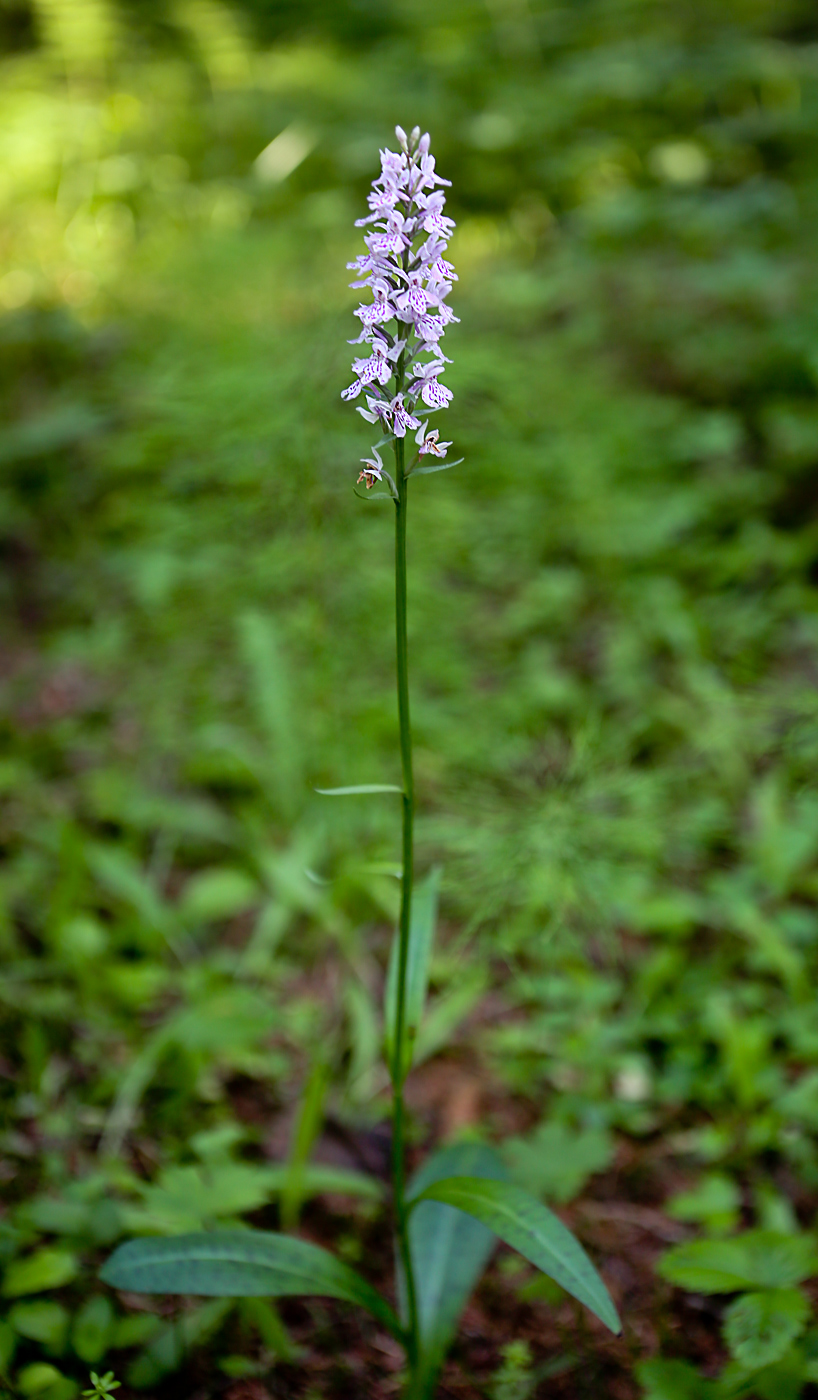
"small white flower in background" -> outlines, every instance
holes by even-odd
[[[436,173],[429,137],[416,127],[409,136],[396,126],[399,151],[381,150],[381,171],[368,197],[369,214],[355,222],[357,226],[374,225],[363,237],[368,251],[347,265],[359,275],[351,286],[370,289],[373,301],[361,304],[354,313],[361,322],[361,334],[349,343],[369,345],[369,355],[353,360],[354,380],[341,394],[349,402],[366,390],[366,408],[357,407],[362,416],[398,439],[415,430],[419,456],[429,454],[443,458],[451,444],[439,442],[439,431],[428,432],[425,421],[429,411],[447,408],[453,394],[439,379],[449,362],[439,347],[447,326],[458,319],[445,301],[457,276],[444,255],[455,225],[444,213],[446,199],[441,186],[450,184]],[[375,448],[359,478],[369,487],[382,476],[383,465]]]
[[[651,1078],[645,1065],[636,1059],[627,1062],[619,1068],[614,1077],[614,1093],[618,1099],[628,1102],[642,1102],[650,1097],[652,1088]]]

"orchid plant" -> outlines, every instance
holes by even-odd
[[[357,308],[361,332],[351,343],[369,348],[352,363],[355,377],[341,397],[366,400],[358,409],[366,421],[384,429],[357,477],[370,499],[391,499],[396,512],[395,581],[398,709],[402,786],[374,783],[319,791],[330,797],[399,793],[402,807],[402,861],[400,913],[385,983],[384,1052],[392,1088],[392,1212],[396,1249],[395,1305],[352,1267],[328,1251],[296,1235],[243,1228],[129,1241],[114,1252],[102,1270],[103,1281],[128,1292],[236,1297],[310,1295],[335,1297],[362,1307],[405,1349],[404,1394],[408,1400],[429,1400],[464,1307],[499,1238],[576,1297],[613,1331],[621,1330],[616,1310],[602,1281],[577,1239],[548,1208],[507,1179],[502,1159],[491,1147],[474,1141],[445,1146],[430,1156],[407,1182],[405,1086],[423,1016],[435,922],[437,883],[435,874],[414,889],[414,794],[407,635],[407,510],[410,479],[458,464],[444,460],[450,446],[428,422],[430,414],[448,407],[453,394],[440,380],[448,362],[440,347],[447,325],[456,320],[447,302],[457,275],[445,255],[455,223],[443,213],[446,201],[427,134],[395,128],[399,149],[381,151],[381,169],[369,196],[369,213],[357,225],[373,227],[364,236],[366,251],[348,265],[358,274],[352,286],[370,290],[372,299]],[[394,475],[386,469],[380,452],[390,447],[394,456]],[[407,461],[407,437],[418,449]],[[368,495],[377,482],[387,489]]]

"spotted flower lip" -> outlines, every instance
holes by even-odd
[[[458,276],[445,255],[456,224],[445,212],[445,188],[450,182],[438,174],[429,136],[415,127],[409,135],[399,126],[395,130],[399,149],[380,151],[381,171],[374,181],[367,200],[368,212],[355,223],[364,230],[366,250],[346,266],[357,275],[350,286],[368,290],[373,300],[362,302],[354,311],[362,329],[350,343],[369,349],[353,360],[354,379],[341,393],[346,402],[364,397],[366,406],[356,405],[367,422],[379,424],[390,438],[403,439],[408,432],[417,433],[418,455],[444,456],[451,443],[440,443],[438,430],[426,433],[425,420],[429,412],[448,408],[453,393],[440,379],[449,361],[440,348],[447,327],[458,320],[446,301]],[[359,477],[369,487],[383,469],[376,448]]]
[[[439,442],[439,429],[427,430],[427,425],[423,424],[416,435],[419,456],[430,455],[440,458],[444,458],[448,448],[452,446],[452,442]]]

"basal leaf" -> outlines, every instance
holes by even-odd
[[[411,1068],[413,1052],[424,1011],[427,992],[429,968],[434,940],[441,872],[437,866],[430,873],[426,880],[413,891],[406,975],[406,1000],[405,1035],[402,1062],[404,1074]],[[396,930],[392,945],[386,985],[385,1012],[387,1052],[390,1064],[393,1058],[397,1005],[399,934]]]
[[[615,1333],[621,1330],[619,1318],[605,1286],[582,1247],[563,1223],[545,1206],[520,1188],[508,1183],[463,1176],[449,1178],[429,1185],[417,1199],[442,1201],[474,1216],[586,1306]]]
[[[422,1393],[428,1394],[455,1333],[460,1316],[496,1245],[495,1233],[474,1217],[439,1201],[425,1199],[413,1210],[409,1224],[410,1245],[416,1282],[421,1348]],[[505,1176],[504,1166],[495,1152],[483,1144],[459,1144],[442,1149],[428,1159],[410,1184],[409,1196],[417,1196],[437,1181],[459,1175],[500,1180]]]
[[[308,1295],[340,1298],[366,1307],[382,1324],[400,1338],[403,1332],[391,1308],[362,1277],[327,1251],[307,1241],[275,1233],[250,1230],[226,1230],[131,1241],[119,1247],[104,1266],[99,1277],[113,1287],[133,1292],[227,1297]]]
[[[748,1293],[733,1302],[725,1315],[724,1335],[731,1353],[740,1364],[748,1369],[757,1369],[771,1365],[780,1360],[804,1328],[809,1312],[809,1302],[799,1289],[789,1288]]]

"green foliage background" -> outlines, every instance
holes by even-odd
[[[788,1229],[818,1189],[816,653],[818,26],[812,5],[768,0],[627,0],[249,1],[3,0],[0,106],[0,322],[2,619],[2,1099],[10,1269],[46,1259],[10,1296],[43,1293],[51,1314],[9,1316],[23,1363],[36,1366],[34,1342],[65,1356],[64,1376],[16,1381],[28,1393],[71,1385],[77,1359],[97,1362],[129,1319],[93,1318],[104,1345],[66,1340],[92,1302],[94,1251],[131,1229],[179,1230],[255,1209],[281,1189],[240,1149],[230,1085],[248,1085],[271,1110],[294,1101],[317,1038],[331,1047],[331,1112],[356,1125],[384,1112],[377,1060],[382,973],[396,898],[397,815],[386,798],[324,803],[314,785],[396,780],[389,510],[350,492],[368,429],[341,401],[354,322],[344,263],[359,249],[353,222],[395,121],[429,127],[459,225],[449,428],[464,465],[412,491],[411,622],[422,866],[444,863],[444,939],[435,961],[427,1058],[455,1036],[492,1082],[536,1109],[542,1136],[509,1149],[522,1180],[563,1202],[611,1158],[612,1133],[663,1149],[701,1183],[680,1213],[717,1231],[747,1221]],[[164,1333],[138,1360],[143,1385],[174,1364]],[[196,1341],[222,1324],[206,1310]]]

